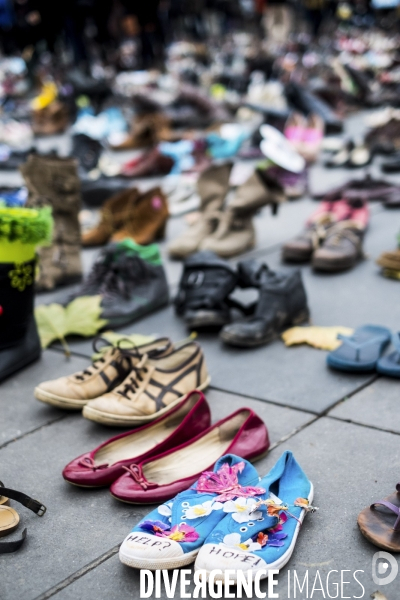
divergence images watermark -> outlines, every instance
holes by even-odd
[[[269,598],[283,598],[304,600],[310,598],[365,598],[365,589],[360,580],[364,570],[351,571],[347,570],[331,570],[325,575],[317,571],[311,575],[308,570],[300,576],[296,571],[288,571],[287,584],[281,589],[282,597],[279,589],[278,570],[268,570],[268,579],[261,591],[260,582],[267,577],[267,570],[259,570],[255,573],[232,570],[220,570],[216,569],[208,572],[200,569],[193,573],[188,569],[168,571],[164,570],[151,571],[143,569],[140,572],[140,598],[160,598],[165,594],[167,598]],[[359,591],[359,595],[350,595],[349,585],[356,586]]]

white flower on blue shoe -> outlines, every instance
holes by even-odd
[[[173,502],[168,502],[170,503],[165,503],[159,506],[157,510],[158,510],[159,514],[166,517],[169,517],[169,520],[171,520]]]
[[[186,509],[185,516],[186,519],[194,519],[208,516],[213,511],[222,509],[224,505],[221,503],[210,500],[203,503],[192,506]]]
[[[225,503],[223,508],[224,512],[228,513],[232,513],[232,517],[235,521],[239,523],[243,523],[251,521],[256,520],[262,517],[262,511],[254,511],[254,507],[257,501],[255,498],[246,498],[240,497],[235,500],[232,500]]]
[[[245,551],[254,551],[261,550],[262,546],[259,543],[255,542],[250,538],[246,541],[241,542],[241,535],[238,533],[233,533],[226,535],[223,539],[223,544],[231,548],[233,547]]]

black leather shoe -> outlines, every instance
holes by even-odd
[[[33,313],[34,282],[35,260],[17,266],[12,263],[0,263],[0,381],[13,374],[40,357],[41,353],[41,346]]]
[[[190,256],[185,262],[177,296],[174,301],[176,313],[183,317],[186,324],[190,329],[211,328],[219,328],[230,322],[230,310],[234,302],[228,298],[236,286],[238,279],[237,271],[228,263],[210,251],[203,251]]]
[[[226,344],[242,347],[253,347],[267,344],[277,337],[285,329],[291,326],[300,324],[309,320],[309,312],[306,294],[303,284],[300,271],[296,271],[289,274],[272,272],[267,266],[252,260],[238,264],[239,278],[239,285],[244,288],[253,287],[259,289],[259,298],[256,304],[253,315],[243,320],[225,326],[219,335]]]

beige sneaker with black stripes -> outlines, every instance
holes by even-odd
[[[173,348],[172,342],[167,338],[161,338],[150,343],[130,348],[115,346],[110,348],[102,357],[95,361],[86,370],[64,377],[44,382],[35,387],[34,394],[39,401],[61,408],[69,410],[81,410],[89,400],[96,398],[112,390],[122,383],[136,365],[140,363],[143,357],[166,356]],[[93,343],[96,352],[101,338],[97,338]]]
[[[150,422],[171,410],[187,393],[195,389],[202,390],[206,388],[210,382],[202,350],[196,342],[190,342],[181,346],[164,357],[150,357],[146,355],[133,367],[131,372],[121,384],[112,391],[88,402],[83,411],[83,416],[90,420],[109,425],[126,427],[140,425]]]

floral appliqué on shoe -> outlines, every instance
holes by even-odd
[[[15,264],[13,270],[9,271],[8,275],[11,280],[11,286],[21,292],[23,292],[27,286],[32,285],[33,281],[33,269],[31,264],[26,264],[22,263],[20,264]]]
[[[199,537],[199,535],[193,527],[183,524],[176,525],[171,528],[160,521],[153,521],[147,520],[140,524],[140,528],[153,534],[158,537],[167,538],[181,543],[188,542],[195,542]]]
[[[265,493],[265,489],[248,486],[241,486],[238,481],[238,473],[242,472],[245,466],[245,462],[239,462],[231,467],[225,462],[217,472],[203,472],[199,479],[196,490],[199,493],[214,493],[218,494],[216,501],[223,502],[239,497],[251,497],[260,495]]]

